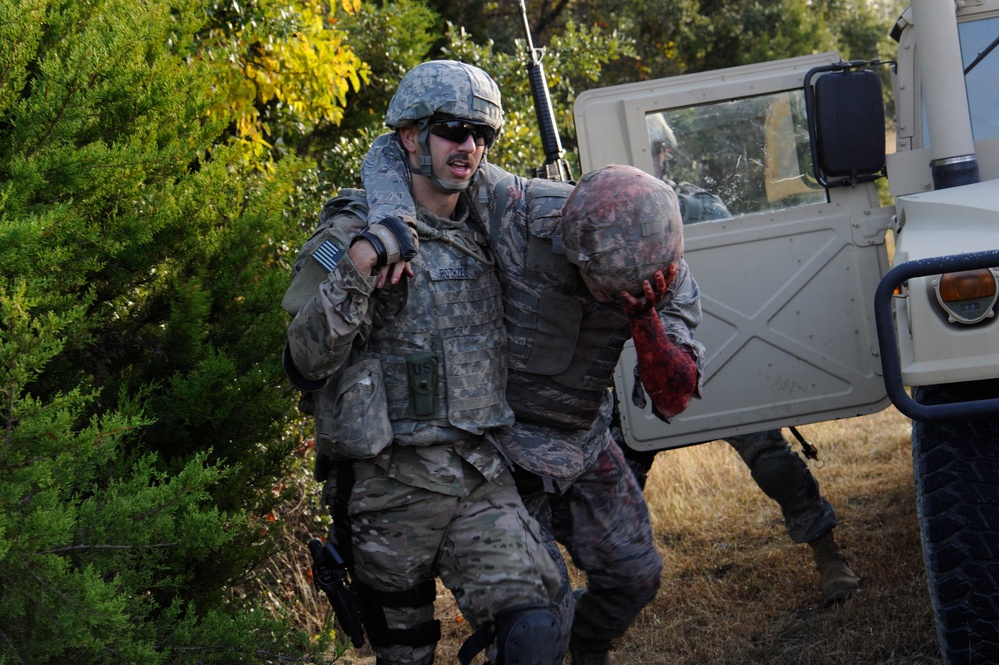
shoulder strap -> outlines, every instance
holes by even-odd
[[[342,188],[337,196],[325,203],[319,215],[318,228],[326,225],[332,218],[341,213],[351,213],[363,221],[367,222],[368,205],[365,191],[361,189],[349,188]]]

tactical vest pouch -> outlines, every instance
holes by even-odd
[[[378,359],[366,358],[344,369],[335,391],[323,391],[322,398],[333,397],[329,402],[320,405],[320,410],[330,409],[329,413],[316,414],[319,425],[319,452],[326,452],[334,458],[362,459],[374,457],[392,442],[393,430],[389,419],[382,367]]]
[[[556,375],[567,370],[572,362],[582,321],[582,309],[577,299],[560,294],[543,292],[539,295],[537,333],[527,362],[526,371],[544,375]]]
[[[413,417],[418,420],[428,420],[433,419],[435,412],[435,400],[437,391],[438,373],[438,366],[436,354],[432,352],[420,352],[407,355],[406,360],[410,398]]]

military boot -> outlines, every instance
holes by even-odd
[[[831,530],[809,543],[812,548],[817,568],[822,577],[822,592],[825,605],[842,601],[853,595],[859,588],[859,579],[846,563],[845,557],[836,543]]]

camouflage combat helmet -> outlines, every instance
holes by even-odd
[[[620,291],[642,294],[642,280],[652,279],[655,271],[664,269],[682,256],[683,244],[680,212],[675,191],[664,182],[636,168],[626,165],[610,165],[584,175],[566,200],[561,217],[562,236],[567,258],[609,296],[616,297]]]
[[[415,124],[420,127],[421,166],[418,172],[432,179],[443,188],[454,191],[455,185],[438,181],[433,174],[428,140],[429,134],[429,120],[436,116],[448,116],[474,123],[487,125],[498,133],[503,127],[503,113],[500,92],[494,80],[482,69],[465,63],[449,60],[435,60],[419,64],[408,72],[403,78],[389,105],[385,121],[386,125],[396,129]],[[466,182],[458,189],[464,189]]]

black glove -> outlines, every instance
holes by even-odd
[[[373,247],[377,255],[376,269],[393,264],[401,260],[409,262],[416,256],[419,246],[416,230],[411,226],[402,221],[399,217],[391,216],[372,224],[352,240],[351,245],[361,239],[366,239]]]

